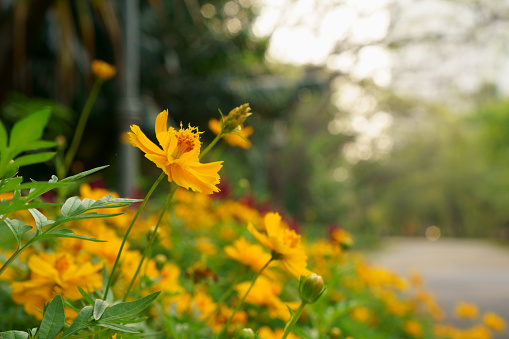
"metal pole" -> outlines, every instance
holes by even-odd
[[[118,113],[120,132],[124,133],[130,130],[129,126],[132,124],[140,124],[141,118],[141,106],[139,86],[140,65],[139,42],[139,0],[126,0],[124,3],[124,20],[123,24],[124,40],[124,61],[122,65],[123,70],[122,83],[122,95],[120,109]],[[120,191],[123,196],[133,197],[137,190],[137,182],[140,172],[140,154],[138,150],[131,146],[122,142],[120,145],[120,166],[119,170],[120,178]]]

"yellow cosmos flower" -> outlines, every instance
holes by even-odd
[[[11,285],[13,301],[24,306],[24,310],[29,314],[34,315],[38,320],[42,319],[42,315],[37,309],[43,310],[44,304],[48,302],[53,298],[55,293],[60,294],[66,299],[73,300],[81,299],[82,297],[77,288],[77,284],[86,290],[92,290],[101,288],[102,284],[102,279],[100,271],[103,265],[102,263],[94,264],[84,260],[79,262],[68,253],[58,253],[48,254],[43,253],[31,256],[27,263],[30,270],[30,279],[25,281],[17,282],[13,282]]]
[[[117,72],[117,71],[116,67],[104,61],[96,59],[97,60],[93,60],[92,65],[91,64],[92,73],[101,78],[105,80],[107,80],[115,76]]]
[[[137,125],[131,125],[131,132],[128,133],[129,137],[129,142],[134,146],[139,148],[145,153],[145,157],[152,161],[168,175],[168,181],[173,181],[180,186],[200,193],[211,194],[220,190],[216,186],[221,181],[218,172],[222,166],[222,161],[204,164],[199,162],[200,149],[199,132],[197,128],[190,127],[184,130],[182,127],[177,131],[172,127],[167,128],[168,109],[159,114],[156,120],[155,127],[156,137],[162,149],[149,140]]]
[[[301,242],[301,237],[295,231],[290,229],[282,223],[281,216],[277,213],[267,213],[264,219],[266,234],[259,232],[250,222],[248,225],[249,232],[266,248],[272,252],[273,257],[279,261],[284,269],[299,279],[302,276],[307,276],[312,273],[306,268],[307,264],[307,256]]]
[[[261,327],[258,331],[258,334],[261,339],[277,339],[282,338],[283,334],[284,334],[284,330],[279,328],[274,330],[266,326],[263,326],[265,327]],[[286,337],[289,339],[298,339],[301,338],[291,333]]]
[[[285,321],[288,321],[291,315],[288,309],[287,305],[295,310],[298,306],[298,302],[288,302],[286,303],[280,300],[279,296],[282,291],[282,286],[278,282],[270,280],[263,276],[259,276],[250,292],[244,301],[247,303],[264,307],[268,310],[270,317],[281,319]],[[235,289],[240,297],[244,296],[252,283],[248,281],[236,285]]]
[[[244,265],[250,267],[254,272],[259,272],[266,263],[270,260],[271,256],[269,253],[265,252],[261,246],[256,244],[252,244],[247,241],[243,236],[237,240],[230,246],[226,246],[224,249],[225,253],[231,258],[238,261]],[[270,271],[264,271],[265,273]]]
[[[423,336],[424,332],[422,325],[416,320],[412,319],[407,321],[406,321],[403,327],[404,331],[410,336],[414,338],[420,338]]]
[[[493,312],[488,312],[483,315],[483,321],[485,325],[494,330],[498,332],[502,332],[504,331],[506,327],[506,323],[504,319],[495,313]]]
[[[223,139],[231,146],[236,146],[240,147],[244,149],[249,149],[252,145],[251,141],[248,140],[248,137],[253,134],[254,128],[251,126],[244,127],[243,125],[239,125],[238,129],[231,133],[223,135]],[[208,125],[209,129],[215,134],[218,135],[221,131],[221,121],[218,119],[210,119]]]
[[[455,313],[456,317],[461,318],[474,319],[478,316],[479,312],[478,308],[474,303],[460,302],[455,307]]]

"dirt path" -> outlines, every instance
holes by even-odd
[[[452,312],[456,303],[460,301],[474,302],[478,305],[480,312],[493,311],[504,317],[509,324],[509,249],[482,240],[446,239],[442,238],[434,242],[422,238],[389,238],[384,240],[384,247],[380,250],[365,255],[372,262],[386,267],[406,276],[410,269],[415,269],[420,272],[425,282],[425,287],[436,296],[437,300],[446,313],[446,320],[453,321]],[[501,336],[496,338],[509,338],[509,329]]]

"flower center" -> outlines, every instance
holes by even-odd
[[[177,139],[177,146],[173,152],[172,157],[176,159],[180,158],[183,154],[191,151],[194,149],[196,140],[199,134],[193,132],[193,129],[183,129],[179,130],[176,135]]]
[[[291,248],[295,248],[298,244],[300,241],[300,235],[296,234],[295,231],[288,229],[284,231],[283,239],[284,243],[288,245]]]

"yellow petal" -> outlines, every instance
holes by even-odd
[[[155,124],[155,129],[156,137],[159,143],[163,148],[164,150],[164,143],[168,133],[167,121],[168,115],[168,110],[164,110],[157,116]]]
[[[143,152],[148,153],[163,155],[164,157],[164,152],[149,139],[146,136],[137,125],[131,125],[132,132],[128,132],[129,138],[129,142],[134,146],[140,148]]]
[[[222,161],[211,163],[203,164],[196,162],[192,163],[188,162],[181,162],[175,163],[170,166],[171,176],[177,185],[186,188],[190,188],[194,191],[206,194],[211,194],[214,192],[218,192],[219,190],[216,186],[219,182],[220,178],[217,173],[222,166]]]

